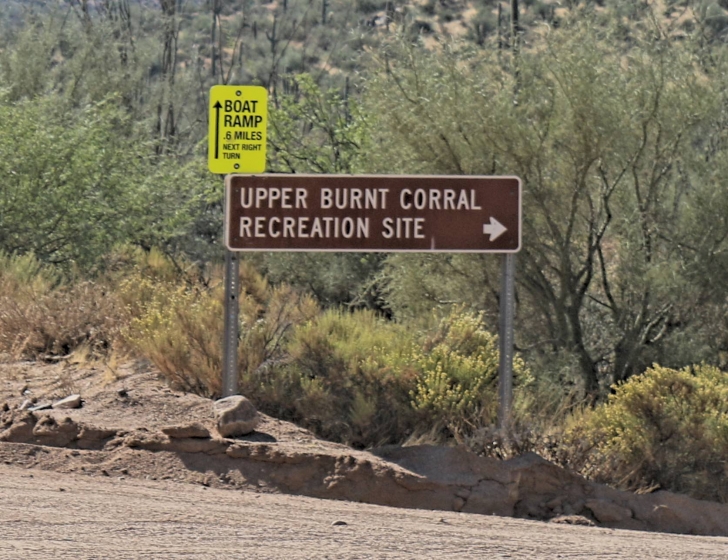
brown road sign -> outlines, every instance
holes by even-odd
[[[404,251],[435,252],[518,252],[521,242],[521,180],[515,177],[458,176],[333,175],[264,174],[260,175],[228,175],[226,181],[225,244],[232,251],[371,251],[394,252]]]

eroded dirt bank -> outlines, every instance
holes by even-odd
[[[235,488],[267,493],[281,493],[399,507],[483,514],[608,527],[701,535],[728,535],[728,506],[698,501],[665,492],[639,496],[597,485],[532,455],[505,462],[476,456],[463,449],[422,446],[401,448],[395,447],[362,452],[318,439],[299,427],[264,416],[258,430],[248,438],[220,438],[213,426],[210,401],[196,396],[172,391],[156,378],[155,371],[130,364],[116,371],[73,365],[1,364],[0,377],[0,461],[11,466],[99,476],[116,480],[167,480],[197,484],[203,488]],[[79,392],[85,400],[83,407],[72,410],[27,410],[31,397],[35,408],[71,392]]]

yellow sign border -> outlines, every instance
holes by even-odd
[[[267,129],[268,113],[267,106],[268,92],[263,86],[217,85],[210,88],[209,103],[208,146],[208,169],[213,173],[219,174],[240,173],[264,173],[266,166]]]

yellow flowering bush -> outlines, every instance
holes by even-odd
[[[478,429],[493,424],[497,415],[498,401],[497,389],[499,360],[498,339],[484,328],[482,315],[459,310],[455,310],[441,322],[435,334],[412,358],[419,373],[415,388],[411,393],[412,406],[420,412],[426,424],[445,428],[457,439],[461,440]],[[514,373],[517,384],[526,385],[531,381],[530,374],[520,358],[514,360]]]
[[[569,435],[573,444],[581,448],[583,454],[581,469],[586,475],[629,489],[661,488],[690,494],[694,497],[724,501],[728,498],[728,374],[712,366],[702,365],[676,370],[655,365],[643,373],[616,387],[606,403],[585,414],[579,423],[570,428]]]

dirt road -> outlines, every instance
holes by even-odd
[[[3,465],[0,469],[0,558],[71,558],[75,559],[180,558],[324,559],[407,558],[497,558],[526,559],[579,558],[722,559],[728,557],[728,538],[697,537],[626,531],[531,522],[488,516],[401,509],[299,497],[213,489],[191,484],[71,475]]]

